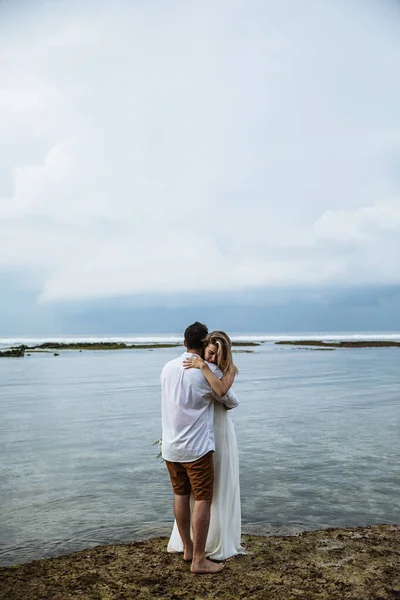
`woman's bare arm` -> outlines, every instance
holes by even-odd
[[[233,368],[226,373],[224,373],[223,377],[220,379],[213,373],[204,360],[199,357],[194,357],[192,358],[188,358],[183,361],[184,368],[198,368],[202,370],[203,374],[214,391],[219,397],[224,396],[232,386],[236,374]]]

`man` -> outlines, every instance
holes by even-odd
[[[208,332],[207,326],[196,322],[185,329],[184,342],[186,349],[183,355],[167,363],[164,367],[161,375],[162,395],[162,455],[166,463],[170,476],[174,494],[174,513],[184,549],[184,560],[191,561],[191,572],[196,573],[217,573],[223,569],[223,565],[214,563],[205,557],[205,548],[209,524],[214,481],[213,454],[215,449],[213,428],[214,400],[221,402],[228,408],[235,408],[238,404],[237,398],[231,390],[222,398],[216,395],[199,369],[183,369],[182,361],[194,354],[203,356],[203,341]],[[191,538],[190,499],[191,492],[194,498],[194,506],[192,518],[193,542]],[[209,362],[208,367],[218,374],[217,366]]]

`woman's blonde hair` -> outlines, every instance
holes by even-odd
[[[221,331],[214,331],[209,333],[205,339],[205,346],[212,344],[217,347],[217,364],[224,374],[232,368],[233,368],[236,374],[238,374],[238,369],[233,363],[231,347],[232,343],[229,337],[225,332]]]

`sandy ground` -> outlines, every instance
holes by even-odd
[[[124,545],[102,546],[58,557],[0,569],[0,598],[6,600],[70,600],[74,599],[113,600],[184,599],[197,600],[220,599],[262,599],[277,600],[300,599],[375,600],[400,599],[400,526],[388,525],[377,525],[369,527],[321,530],[293,536],[266,537],[262,536],[242,536],[249,554],[226,561],[224,570],[216,576],[191,574],[181,555],[166,553],[167,539],[159,538]]]

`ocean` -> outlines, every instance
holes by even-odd
[[[0,564],[5,565],[58,555],[100,544],[126,542],[154,535],[167,535],[172,527],[172,494],[167,471],[152,443],[161,436],[159,374],[165,362],[183,352],[183,348],[105,351],[60,351],[58,357],[51,353],[34,353],[23,358],[0,358]],[[275,341],[288,339],[373,340],[400,341],[400,333],[345,333],[278,335],[233,334],[235,340],[260,342],[260,346],[244,348],[233,356],[240,371],[234,386],[241,405],[231,413],[239,443],[243,532],[287,535],[310,529],[400,522],[400,348],[343,348],[330,351],[275,345]],[[0,339],[0,348],[23,343],[30,345],[44,341],[124,341],[128,343],[181,342],[179,334],[142,336],[72,336],[42,340],[30,338]]]

